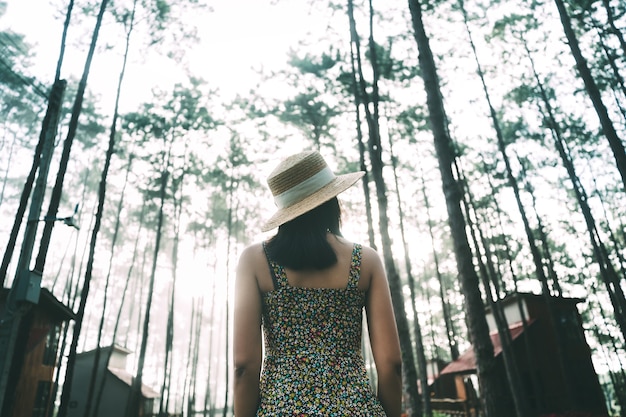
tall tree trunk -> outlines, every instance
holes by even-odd
[[[73,374],[76,358],[78,342],[81,333],[81,329],[91,282],[95,257],[96,244],[102,220],[106,195],[107,179],[112,156],[115,149],[116,133],[116,117],[114,116],[111,129],[108,146],[106,153],[104,166],[100,180],[98,196],[98,203],[93,230],[91,236],[89,253],[81,295],[79,306],[76,316],[74,329],[67,364],[66,377],[61,397],[59,412],[59,417],[66,417],[68,412],[69,402],[73,381]],[[104,0],[98,22],[100,23],[106,6],[106,0]],[[94,379],[90,385],[89,389],[91,394],[93,391]],[[106,304],[106,295],[108,288],[108,281],[105,290],[105,306]],[[104,316],[101,321],[100,334],[104,323]],[[99,349],[96,353],[96,357],[99,362]],[[90,394],[88,401],[89,407],[91,396]]]
[[[527,176],[525,164],[518,159],[522,176],[525,180],[524,190],[530,195],[532,207],[537,224],[537,231],[544,255],[543,258],[546,261],[547,265],[548,274],[552,282],[552,289],[556,292],[556,296],[562,296],[562,291],[556,271],[554,267],[554,260],[550,248],[548,237],[540,215],[539,214],[537,208],[537,199],[534,192],[534,188],[527,179]]]
[[[361,117],[361,96],[359,92],[355,62],[356,62],[354,41],[350,43],[352,87],[354,97],[356,129],[359,154],[360,170],[365,172],[362,182],[365,203],[368,237],[370,246],[375,249],[377,247],[375,239],[371,203],[371,194],[369,186],[370,176],[365,157],[365,148],[361,126],[362,122]]]
[[[136,260],[138,249],[138,245],[142,230],[145,211],[145,199],[144,201],[139,216],[139,224],[132,254],[130,266],[126,278],[115,323],[111,340],[111,347],[116,344],[117,336],[121,317],[125,302],[128,295],[128,291],[133,274],[134,267]],[[94,417],[99,417],[100,407],[107,379],[103,378],[99,386],[94,405]],[[110,349],[107,353],[107,357],[104,362],[108,364],[114,349]],[[130,163],[133,157],[129,158],[128,173],[130,170]],[[132,319],[132,315],[128,316]]]
[[[164,209],[167,192],[167,185],[169,177],[169,153],[164,159],[163,168],[161,174],[159,198],[160,200],[157,223],[156,236],[147,296],[143,326],[141,333],[141,343],[138,357],[137,374],[133,380],[125,413],[125,417],[137,417],[142,407],[142,397],[141,389],[143,382],[143,374],[146,356],[151,310],[156,274],[156,270],[162,235],[162,230],[164,218]]]
[[[102,315],[100,320],[93,366],[85,403],[84,417],[88,417],[94,414],[91,411],[96,382],[100,365],[101,344],[102,334],[104,327],[106,315],[106,308],[108,304],[108,295],[112,265],[120,226],[120,216],[123,206],[125,189],[128,182],[128,177],[132,160],[132,155],[130,156],[121,196],[117,206],[117,212],[109,259],[109,265],[105,281],[103,308]],[[102,189],[102,198],[103,200],[106,188],[106,177],[108,173],[110,162],[115,146],[117,131],[117,123],[119,116],[119,104],[128,56],[130,41],[130,36],[133,29],[135,10],[137,0],[133,4],[133,10],[130,19],[130,25],[126,35],[125,49],[123,61],[118,80],[114,108],[109,137],[109,148],[106,155],[105,168],[102,175],[101,185]],[[107,370],[110,353],[107,356],[103,372],[102,378],[104,381]],[[99,205],[98,215],[102,216]],[[98,230],[100,225],[97,218],[97,224]],[[90,262],[93,262],[90,255]],[[94,248],[95,246],[95,236],[94,238]]]
[[[417,374],[407,318],[404,303],[404,299],[401,280],[396,268],[391,249],[391,241],[387,216],[388,212],[388,205],[386,193],[386,187],[382,173],[383,169],[381,142],[378,121],[369,109],[370,98],[366,91],[366,87],[361,62],[360,44],[353,13],[353,0],[348,0],[348,14],[350,26],[351,40],[355,47],[356,64],[361,101],[364,102],[364,110],[369,134],[368,147],[371,165],[371,170],[376,188],[382,248],[385,267],[388,277],[400,341],[403,365],[404,383],[404,389],[407,401],[406,407],[410,417],[416,416],[421,413],[421,407],[419,395],[417,389]],[[377,103],[373,106],[377,110]],[[378,64],[372,63],[373,67]]]
[[[418,375],[421,387],[422,415],[428,417],[432,417],[432,410],[430,400],[430,390],[428,382],[428,373],[422,331],[419,319],[415,305],[417,301],[416,286],[415,280],[412,271],[411,260],[409,248],[406,238],[404,222],[404,215],[402,205],[402,199],[398,181],[397,168],[397,162],[393,152],[393,141],[390,136],[389,141],[389,147],[393,170],[395,191],[398,207],[399,223],[404,252],[404,256],[407,279],[410,291],[411,301],[411,310],[414,326],[415,344],[415,348],[419,372]]]
[[[445,288],[439,262],[439,256],[436,249],[433,222],[431,212],[431,208],[426,190],[423,171],[420,166],[422,176],[421,189],[425,208],[427,215],[427,222],[431,244],[434,266],[439,286],[439,294],[442,304],[442,311],[446,330],[446,334],[452,361],[456,360],[459,356],[458,343],[456,337],[456,333],[450,315],[450,309],[445,292]]]
[[[8,180],[8,176],[10,171],[14,148],[17,141],[17,134],[13,133],[13,139],[9,147],[6,168],[3,177],[2,182],[2,186],[0,192],[0,206],[4,199],[5,190]],[[0,277],[4,277],[4,274],[0,276]]]
[[[62,104],[64,94],[67,83],[65,80],[58,80],[53,84],[49,99],[47,111],[42,123],[42,127],[38,142],[36,146],[30,170],[25,182],[7,244],[0,267],[0,287],[4,287],[9,265],[11,261],[16,244],[20,229],[30,198],[36,175],[43,163],[45,167],[49,167],[49,161],[52,156],[54,145]]]
[[[204,409],[204,417],[206,417],[208,409],[210,416],[213,416],[213,411],[215,408],[215,399],[212,393],[211,385],[212,367],[212,362],[210,358],[216,357],[214,350],[214,345],[216,306],[217,308],[216,298],[217,288],[216,269],[215,264],[212,266],[213,276],[211,290],[210,313],[210,326],[209,338],[207,343],[208,349],[206,358],[209,358],[207,370],[208,380],[206,385],[203,411]]]
[[[446,117],[433,55],[422,22],[421,3],[417,0],[409,0],[409,5],[414,33],[419,53],[419,63],[425,86],[430,124],[433,131],[435,147],[445,195],[450,231],[452,237],[462,291],[465,297],[466,319],[469,329],[469,335],[475,354],[482,402],[486,417],[496,417],[508,415],[508,411],[505,403],[499,393],[501,382],[497,371],[493,348],[485,315],[485,311],[480,292],[478,276],[474,269],[472,253],[465,232],[465,221],[460,205],[461,189],[454,176],[452,168],[455,157],[454,145],[448,133]]]
[[[563,0],[555,0],[556,5],[570,49],[575,60],[579,75],[583,80],[587,94],[592,102],[600,122],[603,133],[607,139],[614,155],[617,167],[622,179],[625,192],[626,190],[626,151],[623,143],[621,139],[618,135],[608,114],[607,109],[602,100],[601,93],[595,81],[579,46],[577,37],[571,24],[571,21]]]
[[[183,391],[183,398],[187,398],[187,407],[182,409],[182,415],[195,416],[197,387],[197,373],[199,362],[201,338],[203,323],[203,298],[200,298],[197,303],[195,303],[192,313],[192,322],[194,325],[192,331],[190,340],[193,342],[193,349],[189,357],[188,366],[187,364],[188,383]],[[208,383],[206,379],[204,383]]]
[[[52,191],[46,218],[51,219],[56,218],[61,198],[64,179],[66,172],[72,146],[78,127],[78,119],[80,115],[90,69],[94,55],[100,29],[105,11],[108,4],[109,0],[102,0],[84,67],[82,76],[79,82],[75,99],[68,127],[68,131],[64,142],[56,180]],[[43,272],[52,231],[55,222],[46,222],[44,226],[39,249],[35,265],[35,270]]]
[[[179,246],[182,210],[183,188],[185,175],[187,167],[185,162],[180,177],[175,181],[172,192],[173,196],[174,214],[174,240],[172,248],[172,279],[167,327],[166,336],[164,374],[159,407],[159,415],[167,415],[170,409],[169,405],[171,397],[171,377],[173,373],[173,348],[175,325],[174,327],[176,299],[176,287],[178,275]],[[185,142],[185,151],[184,158],[186,158],[187,148],[187,142]],[[167,389],[167,397],[164,396]]]
[[[507,264],[514,286],[514,294],[516,294],[516,302],[518,309],[518,313],[521,319],[523,331],[522,341],[524,341],[526,360],[528,364],[534,364],[535,349],[531,344],[528,330],[529,326],[527,314],[524,307],[524,302],[518,290],[518,282],[517,275],[513,267],[514,262],[511,254],[512,252],[507,239],[503,239],[503,243],[505,247],[504,253],[505,253]],[[529,372],[535,410],[540,410],[542,406],[539,375],[535,368],[531,367],[527,371]],[[494,196],[493,201],[497,214],[499,233],[501,236],[505,236],[504,227],[502,221],[502,211],[497,200]],[[487,177],[491,191],[491,195],[495,196],[496,192],[491,179],[491,176],[487,175]],[[484,168],[484,172],[488,172],[488,168]]]
[[[500,300],[501,290],[499,282],[500,278],[497,273],[493,264],[493,258],[488,244],[479,225],[473,219],[472,213],[475,217],[475,205],[471,191],[467,185],[464,195],[468,197],[462,199],[470,232],[476,252],[476,258],[486,297],[492,313],[500,340],[505,371],[509,389],[515,412],[518,417],[530,417],[526,392],[522,386],[519,369],[515,360],[509,328],[502,306],[498,301]],[[495,299],[492,290],[492,285],[495,292]],[[481,246],[484,251],[484,258],[481,250]]]
[[[69,0],[68,5],[66,12],[66,17],[64,23],[61,42],[59,55],[56,68],[55,75],[55,81],[60,79],[61,72],[64,56],[66,44],[67,34],[69,27],[72,13],[74,4],[74,0]]]
[[[599,45],[605,55],[607,62],[613,73],[617,87],[612,87],[611,90],[615,99],[615,104],[620,110],[622,117],[626,117],[626,111],[619,98],[616,93],[615,89],[618,88],[622,95],[622,97],[626,95],[626,87],[624,79],[620,72],[619,65],[616,58],[616,52],[610,48],[609,43],[610,41],[606,39],[607,35],[602,26],[590,15],[594,29],[595,29],[599,39]]]
[[[172,359],[172,349],[174,334],[174,329],[173,322],[174,318],[175,294],[175,284],[174,282],[170,285],[169,292],[169,304],[166,328],[165,349],[165,355],[163,369],[163,379],[160,392],[159,407],[158,415],[161,417],[166,417],[169,409],[169,403],[171,391],[171,375],[172,371],[171,367]]]
[[[234,165],[231,171],[231,176],[228,199],[227,245],[226,266],[226,271],[230,271],[230,259],[231,243],[233,228],[233,216],[237,211],[235,206],[235,197],[234,193],[237,187],[238,182],[234,178]],[[225,381],[227,389],[225,391],[223,417],[227,417],[227,412],[229,404],[229,385],[230,361],[228,360],[229,356],[229,309],[229,279],[227,279],[225,302],[225,312],[226,318],[225,323],[226,333],[225,338],[226,344],[226,348],[225,352],[226,356],[226,364]]]

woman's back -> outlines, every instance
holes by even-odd
[[[378,400],[372,392],[361,353],[362,314],[366,297],[365,292],[359,289],[361,266],[361,245],[353,245],[347,256],[340,251],[337,264],[326,271],[288,271],[268,258],[269,269],[272,276],[272,290],[263,293],[262,317],[265,340],[265,357],[261,379],[259,416],[268,415],[349,415],[384,416],[384,412]],[[338,277],[337,273],[343,269],[345,278]]]

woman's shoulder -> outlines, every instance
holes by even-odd
[[[246,264],[251,266],[255,266],[259,264],[265,262],[265,254],[263,244],[263,242],[257,242],[252,244],[251,244],[243,249],[239,256],[239,265]]]
[[[367,245],[362,244],[361,247],[361,275],[369,280],[372,276],[377,274],[384,273],[384,268],[382,260],[380,254],[373,248]]]
[[[362,262],[376,262],[380,261],[380,256],[378,252],[373,248],[365,244],[359,243],[354,243],[354,245],[358,245],[360,248],[361,255],[362,259]]]
[[[352,242],[341,237],[343,243],[347,246],[352,247],[360,247],[361,267],[362,271],[366,271],[378,268],[382,263],[381,258],[378,252],[373,248],[365,244],[357,242]]]

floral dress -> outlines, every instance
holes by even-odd
[[[362,313],[365,302],[365,293],[357,288],[360,275],[361,255],[361,245],[354,244],[348,284],[343,289],[290,287],[283,267],[268,259],[275,289],[264,294],[262,318],[265,344],[263,369],[260,382],[260,403],[256,416],[353,416],[384,417],[385,413],[378,399],[372,392],[361,351]]]

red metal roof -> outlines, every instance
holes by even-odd
[[[453,374],[474,373],[476,370],[476,360],[473,349],[472,347],[466,351],[456,360],[447,365],[440,373],[440,375],[449,374]],[[523,323],[521,321],[509,325],[509,329],[512,341],[513,340],[517,339],[524,331]],[[495,331],[490,333],[490,337],[494,348],[494,357],[496,357],[503,351],[498,332]],[[529,320],[526,324],[531,325],[534,320]]]

